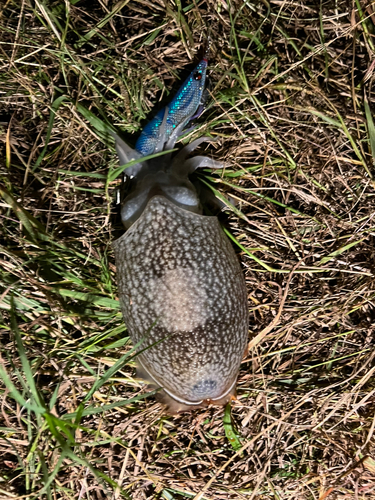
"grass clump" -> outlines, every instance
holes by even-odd
[[[3,146],[0,164],[1,223],[0,230],[0,322],[1,328],[0,497],[38,499],[245,499],[370,499],[375,497],[374,276],[374,221],[375,193],[373,101],[374,6],[369,2],[249,2],[235,1],[179,2],[6,0],[0,7],[0,141]],[[123,323],[117,299],[112,249],[114,193],[119,182],[117,163],[109,133],[112,126],[120,130],[132,145],[151,111],[164,105],[195,62],[197,51],[208,35],[212,39],[210,67],[211,98],[191,138],[208,133],[220,139],[205,152],[230,164],[224,171],[206,176],[218,197],[226,195],[237,202],[222,220],[238,245],[248,285],[252,347],[240,370],[237,402],[230,409],[212,408],[174,417],[166,416],[135,378],[132,346]]]

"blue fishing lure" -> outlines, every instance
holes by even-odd
[[[191,119],[195,117],[198,109],[202,103],[202,96],[204,91],[206,78],[207,59],[203,58],[196,68],[192,71],[168,106],[162,108],[154,118],[144,128],[136,143],[135,149],[143,156],[148,156],[164,149],[166,143],[174,143],[183,130]]]

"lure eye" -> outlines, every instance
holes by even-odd
[[[195,72],[193,76],[195,80],[199,81],[200,80],[202,79],[202,75],[201,72],[197,71],[198,72]]]

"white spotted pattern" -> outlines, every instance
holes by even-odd
[[[217,399],[227,391],[235,381],[248,337],[248,312],[246,288],[242,272],[233,248],[224,234],[216,217],[198,215],[179,208],[162,196],[155,196],[149,202],[141,216],[120,239],[114,242],[120,301],[125,321],[134,344],[144,339],[141,348],[152,346],[140,355],[143,366],[157,382],[171,394],[186,401],[195,402],[204,399]]]

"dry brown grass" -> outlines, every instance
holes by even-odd
[[[2,191],[1,230],[0,349],[5,372],[1,393],[0,498],[57,499],[269,499],[338,500],[375,498],[375,468],[374,299],[375,129],[372,121],[375,30],[375,4],[369,0],[313,2],[289,1],[164,1],[3,0],[0,9],[0,142],[4,146],[0,169]],[[102,122],[104,114],[133,143],[151,110],[161,105],[195,61],[195,54],[208,34],[213,39],[210,66],[212,101],[193,136],[210,133],[221,139],[205,152],[234,165],[220,176],[210,176],[217,189],[238,201],[237,210],[221,219],[242,246],[241,257],[248,285],[253,348],[241,367],[237,400],[232,407],[232,424],[223,424],[224,408],[214,408],[169,417],[134,377],[134,361],[126,356],[130,349],[116,298],[114,260],[110,244],[113,237],[113,197],[117,181],[107,182],[118,161]],[[239,437],[231,442],[225,435],[237,428]],[[107,370],[124,356],[111,373]],[[266,336],[261,331],[272,323]]]

